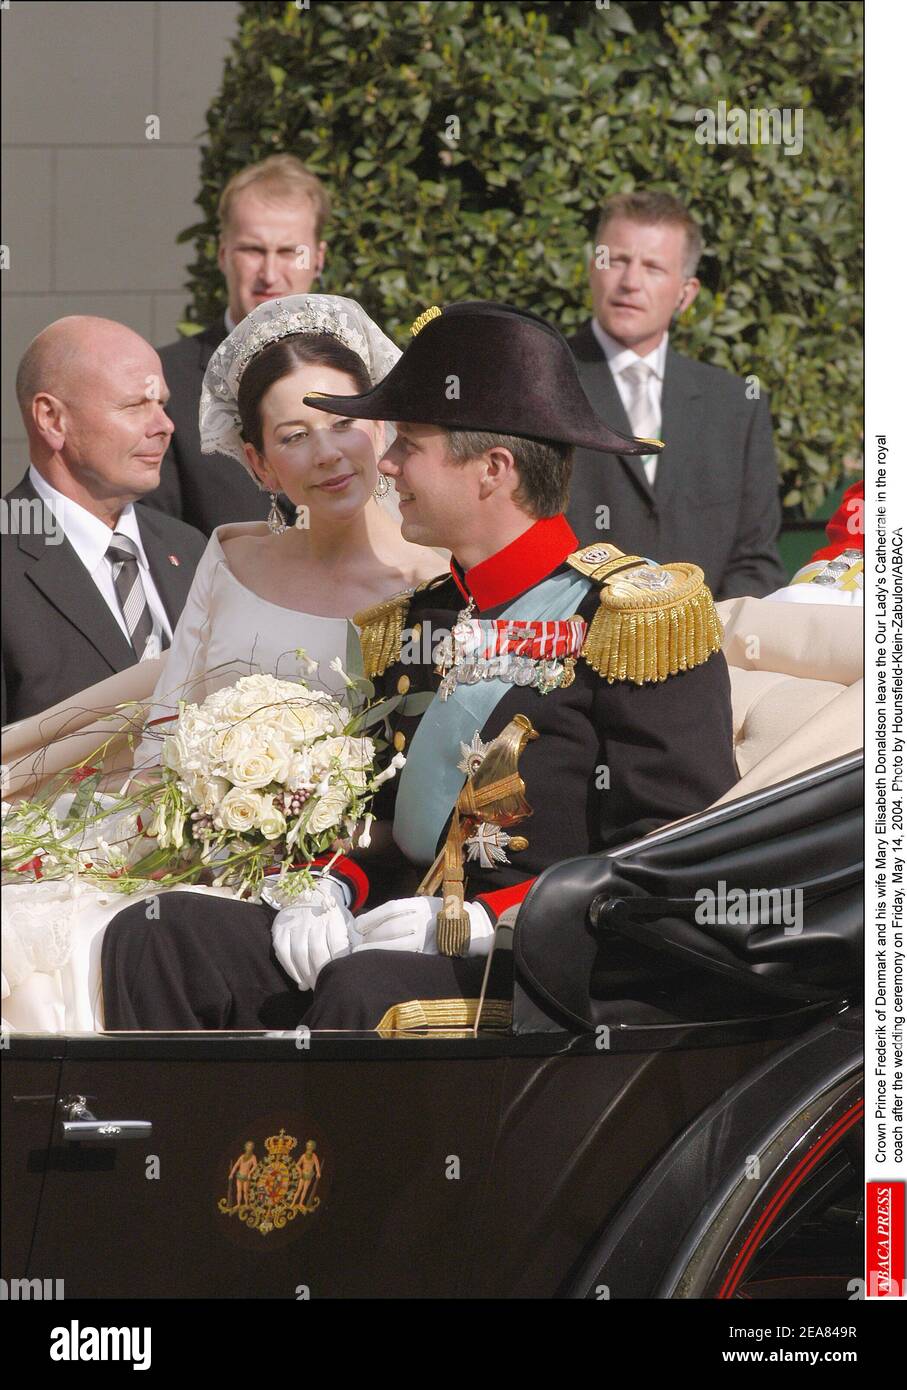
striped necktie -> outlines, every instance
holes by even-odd
[[[136,547],[130,538],[116,531],[105,555],[112,565],[114,586],[132,646],[139,661],[144,657],[147,640],[153,630],[153,620],[145,595],[139,571]]]

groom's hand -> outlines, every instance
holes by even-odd
[[[391,901],[356,918],[355,929],[362,943],[353,945],[353,952],[371,949],[387,949],[432,954],[437,954],[436,929],[437,916],[444,904],[444,898],[423,896]],[[467,955],[472,956],[488,955],[495,930],[488,914],[480,903],[465,903],[464,907],[470,919],[471,937]]]
[[[329,878],[319,878],[313,889],[301,894],[293,905],[278,912],[271,925],[273,947],[279,963],[302,990],[312,990],[320,972],[329,961],[349,954],[352,944],[359,941],[348,906],[349,894],[345,884]]]

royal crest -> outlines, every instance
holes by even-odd
[[[237,1216],[240,1221],[264,1235],[283,1228],[298,1217],[313,1213],[322,1203],[317,1191],[323,1172],[322,1160],[316,1151],[316,1140],[308,1139],[301,1155],[293,1157],[298,1141],[281,1127],[279,1134],[268,1137],[264,1143],[265,1154],[259,1159],[254,1140],[246,1140],[242,1153],[234,1161],[227,1178],[227,1196],[218,1201],[218,1211],[229,1216]]]

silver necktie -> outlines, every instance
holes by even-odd
[[[634,435],[640,438],[649,439],[655,438],[660,425],[659,416],[651,400],[649,382],[654,371],[649,364],[640,359],[621,371],[622,378],[630,383],[632,392],[628,412]]]

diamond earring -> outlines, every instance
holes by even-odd
[[[268,528],[273,535],[282,535],[288,528],[286,520],[277,502],[277,494],[270,491],[271,505],[267,519]]]
[[[373,494],[376,499],[382,499],[386,497],[390,490],[390,480],[385,474],[379,474],[377,484]]]

